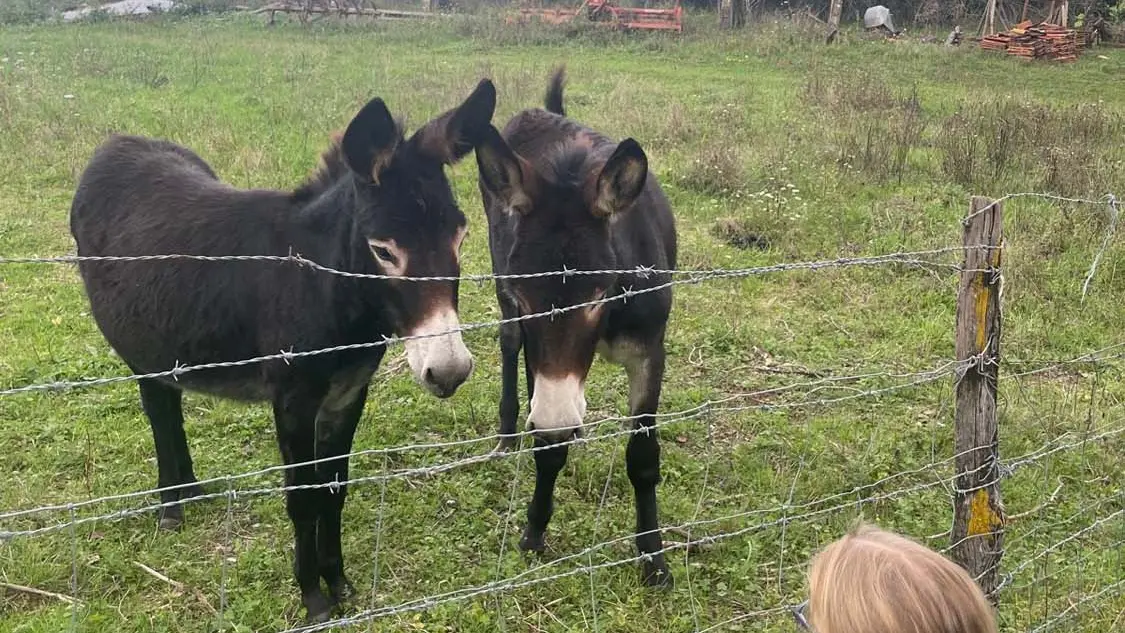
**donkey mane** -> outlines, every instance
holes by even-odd
[[[571,188],[582,188],[586,177],[589,172],[587,165],[592,157],[588,147],[564,141],[550,150],[543,158],[543,176],[557,186]]]

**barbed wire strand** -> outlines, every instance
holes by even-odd
[[[552,575],[522,580],[529,575],[558,564],[561,560],[573,560],[586,555],[585,551],[540,565],[500,582],[493,581],[474,587],[460,589],[415,599],[392,606],[358,614],[324,623],[288,629],[281,633],[312,633],[362,623],[374,618],[378,618],[426,609],[436,606],[501,591],[509,591],[646,560],[656,553],[665,554],[693,546],[708,545],[772,527],[778,527],[783,522],[808,518],[853,507],[858,502],[852,501],[839,506],[815,511],[801,515],[758,524],[727,532],[709,535],[687,542],[667,543],[661,550],[589,566],[585,565]],[[883,493],[872,498],[874,501],[894,498],[940,485],[939,481],[924,483],[902,490]],[[634,538],[635,533],[607,542],[611,543]],[[709,519],[695,524],[711,524],[725,519]],[[678,528],[694,527],[685,523]]]
[[[871,372],[848,377],[831,377],[712,399],[680,411],[651,414],[657,421],[692,419],[695,415],[710,410],[738,412],[749,409],[771,410],[808,406],[824,406],[861,398],[881,395],[885,393],[934,381],[956,373],[959,369],[972,363],[974,359],[958,362],[949,360],[930,370],[909,373]],[[852,393],[845,396],[784,403],[763,403],[737,408],[720,406],[739,400],[758,399],[802,387],[814,388],[839,382],[868,379],[873,378],[916,379],[907,383]],[[314,466],[323,462],[339,460],[341,456],[314,459],[292,464],[282,464],[242,473],[211,478],[190,484],[181,484],[134,492],[117,494],[73,503],[76,508],[97,504],[124,500],[182,489],[194,485],[206,486],[224,482],[229,478],[237,480],[252,478],[300,467]],[[491,443],[502,437],[511,437],[496,434],[479,438],[356,451],[347,455],[348,459],[373,455],[387,455],[405,452],[462,447],[483,442]],[[0,513],[0,520],[10,519],[37,513],[67,509],[71,504],[41,506],[36,508]],[[587,430],[614,422],[622,423],[635,421],[637,416],[608,416],[584,426]],[[506,453],[490,453],[469,458],[475,460],[500,458],[517,453],[510,451]],[[519,438],[535,435],[533,430],[515,432]],[[182,503],[216,497],[204,495],[177,502]],[[541,448],[522,448],[521,452],[535,452]],[[581,437],[568,442],[583,443]]]
[[[378,618],[431,608],[446,603],[463,600],[500,591],[508,591],[645,560],[652,554],[644,554],[594,565],[586,565],[551,575],[523,580],[527,577],[563,563],[588,556],[585,550],[537,566],[500,582],[493,581],[479,586],[455,590],[412,600],[389,607],[369,611],[321,624],[288,629],[282,633],[311,633],[360,623]],[[664,554],[677,550],[716,543],[791,522],[804,520],[852,508],[864,503],[886,500],[929,489],[954,481],[958,474],[894,491],[890,491],[797,515],[787,516],[734,530],[676,543],[668,543],[658,552]],[[672,529],[682,530],[739,519],[758,511],[731,514],[727,516],[686,523]],[[596,545],[600,548],[635,538],[636,534],[629,534]]]
[[[227,612],[228,601],[227,588],[230,560],[233,556],[234,551],[232,534],[233,512],[233,504],[236,494],[233,485],[233,481],[228,478],[225,494],[226,500],[226,508],[224,524],[224,541],[221,553],[220,575],[221,579],[220,588],[220,601],[219,616],[220,630],[224,625]]]
[[[1106,204],[1108,200],[1116,198],[1113,194],[1107,194],[1098,199],[1079,198],[1062,196],[1053,194],[1034,192],[1018,192],[1004,195],[978,210],[972,213],[967,214],[962,220],[962,224],[967,226],[970,220],[975,217],[986,212],[999,204],[1012,199],[1031,197],[1059,202],[1066,202],[1078,204],[1085,204],[1102,206]]]
[[[894,498],[901,495],[934,487],[956,479],[957,475],[946,478],[940,478],[936,481],[919,484],[902,490],[889,492],[848,502],[831,507],[823,508],[795,516],[791,516],[786,513],[783,517],[774,521],[762,523],[744,528],[735,532],[708,536],[701,539],[694,539],[686,544],[675,544],[668,547],[672,549],[678,549],[692,545],[715,542],[743,534],[773,526],[779,526],[791,522],[842,510],[863,503],[884,499]],[[509,583],[505,585],[505,589],[512,589],[529,584],[536,584],[549,580],[564,577],[578,573],[591,573],[595,570],[618,565],[630,561],[617,561],[612,563],[593,566],[594,570],[582,568],[576,571],[572,570],[563,574],[546,579],[536,579],[528,583],[522,583],[517,585]],[[717,518],[693,522],[680,527],[692,528],[707,525],[712,525],[719,522],[742,518],[754,514],[762,514],[761,510],[739,513]],[[511,580],[518,580],[545,567],[558,564],[563,560],[574,559],[587,553],[581,552],[576,554],[527,571]],[[809,507],[822,501],[818,501],[801,504],[793,504],[787,503],[783,506],[774,510],[784,510],[791,508]],[[393,612],[397,613],[407,610],[416,610],[417,605],[413,603],[406,603],[406,607],[395,607]],[[858,490],[870,487],[901,475],[901,472],[880,481],[853,489]],[[479,595],[479,590],[463,596],[454,592],[455,599],[467,598],[473,595]],[[385,610],[373,609],[371,617],[378,617],[382,614],[387,614]],[[636,536],[631,534],[614,540],[630,539]],[[628,560],[633,561],[644,559],[644,555]],[[1034,453],[1041,455],[1049,453],[1041,450]],[[598,546],[603,547],[614,542],[609,541]],[[957,458],[953,457],[943,461],[948,462]],[[851,495],[850,491],[841,495]],[[917,469],[917,472],[921,472],[924,469]],[[836,498],[840,495],[832,495]],[[444,596],[438,596],[439,600]],[[432,602],[432,598],[427,602]]]
[[[1098,267],[1109,244],[1114,237],[1119,217],[1117,198],[1112,194],[1107,194],[1106,199],[1108,207],[1109,225],[1101,244],[1095,256],[1082,287],[1082,302],[1086,298],[1088,290]]]
[[[1018,584],[1013,582],[1002,588],[1014,591],[1025,590],[1038,583],[1061,576],[1064,572],[1072,570],[1077,565],[1079,560],[1087,560],[1094,558],[1094,554],[1088,552],[1078,556],[1077,560],[1073,563],[1056,567],[1054,571],[1038,576],[1033,577],[1024,583]],[[1104,545],[1098,544],[1099,552],[1120,552],[1118,548],[1125,547],[1125,539],[1120,539]],[[1002,590],[999,587],[997,591]]]
[[[435,465],[404,469],[382,474],[351,479],[345,482],[338,481],[265,487],[237,491],[243,498],[301,490],[335,488],[342,484],[352,485],[399,479],[430,476],[498,458],[536,452],[563,445],[582,445],[595,441],[631,435],[645,430],[641,429],[626,429],[597,436],[578,437],[556,445],[534,446],[511,453],[475,455],[462,459]],[[926,381],[917,380],[900,385],[867,391],[838,398],[794,403],[742,405],[735,407],[697,407],[687,410],[689,415],[657,423],[661,426],[700,417],[709,412],[736,412],[749,410],[829,404],[915,386]],[[94,516],[75,519],[79,525],[104,520],[117,520],[173,506],[223,497],[226,492],[203,495],[184,500],[158,503]],[[1125,432],[1125,425],[1070,444],[1045,448],[1018,458],[1006,467],[998,469],[1002,476],[1008,476],[1017,469],[1063,450]],[[27,530],[0,531],[0,540],[41,535],[69,527],[66,522]],[[895,474],[883,479],[880,483],[933,468],[936,464],[929,464],[919,469]],[[942,461],[948,463],[963,455],[982,450],[991,450],[989,445],[969,449]],[[963,492],[971,492],[995,482],[987,482]],[[107,498],[134,497],[142,493],[131,493]],[[41,509],[18,511],[23,516]],[[987,461],[980,469],[993,466]],[[859,490],[852,490],[842,495],[855,494]],[[793,508],[801,508],[803,504],[796,504]],[[229,476],[232,480],[239,476]]]
[[[240,366],[254,362],[265,362],[271,360],[283,360],[287,362],[291,359],[338,351],[396,343],[417,338],[426,338],[445,335],[454,332],[460,332],[533,318],[552,317],[562,312],[620,299],[625,300],[635,295],[651,292],[682,283],[697,283],[705,279],[743,276],[751,274],[789,270],[813,270],[830,267],[858,265],[873,265],[891,263],[925,266],[940,266],[941,264],[918,260],[900,259],[901,255],[892,255],[867,258],[844,258],[822,262],[809,262],[762,267],[751,269],[696,271],[659,270],[644,268],[616,271],[571,271],[567,270],[523,275],[473,275],[462,277],[431,277],[405,278],[409,281],[444,281],[456,279],[479,281],[491,279],[544,277],[561,275],[602,274],[612,273],[617,274],[636,274],[646,277],[653,274],[682,275],[693,276],[689,279],[676,281],[639,291],[627,291],[623,294],[597,301],[580,304],[546,312],[493,322],[474,324],[446,332],[414,337],[396,337],[357,346],[342,346],[306,352],[285,352],[275,355],[263,356],[243,361],[235,361],[227,363],[214,363],[194,366],[178,367],[158,375],[148,374],[82,381],[50,383],[46,385],[36,385],[0,391],[0,396],[31,391],[39,391],[60,388],[68,388],[126,381],[131,379],[168,377],[177,378],[188,371]],[[791,517],[788,512],[792,508],[802,507],[802,504],[792,505],[792,488],[790,492],[790,498],[780,508],[783,515],[780,519],[751,526],[732,532],[722,533],[703,537],[697,540],[688,539],[687,543],[674,543],[660,551],[664,553],[683,548],[686,554],[691,546],[716,542],[768,527],[781,527],[783,531],[791,521],[817,516],[829,512],[840,511],[860,503],[866,503],[883,498],[894,498],[890,495],[905,494],[934,487],[956,479],[955,477],[951,480],[944,479],[916,486],[900,491],[878,495]],[[199,256],[171,256],[144,256],[132,258],[0,258],[0,263],[36,263],[90,260],[114,261],[168,259],[195,259],[205,261],[240,260],[259,260],[288,261],[330,273],[351,277],[387,278],[386,276],[364,275],[335,270],[304,259],[299,256],[279,257],[255,256],[213,257]],[[311,627],[301,627],[289,631],[317,631],[360,622],[368,616],[370,620],[392,614],[418,610],[417,605],[422,603],[424,608],[450,601],[446,599],[451,596],[454,601],[472,597],[481,593],[477,588],[456,591],[420,599],[394,606],[381,609],[374,608],[375,596],[375,588],[373,582],[372,597],[372,607],[367,614],[360,614],[352,618],[346,618]],[[1110,225],[1083,284],[1082,295],[1084,299],[1101,260],[1113,236],[1118,218],[1116,198],[1112,194],[1099,201],[1070,198],[1045,194],[1029,194],[1010,194],[995,201],[993,205],[1007,199],[1026,196],[1034,196],[1061,201],[1080,203],[1103,204],[1108,201],[1110,208]],[[524,586],[560,579],[580,573],[589,573],[591,581],[591,597],[593,601],[593,575],[595,571],[643,560],[649,555],[645,554],[628,559],[593,565],[591,552],[595,548],[603,547],[616,541],[634,538],[636,534],[630,534],[621,538],[591,546],[586,552],[587,557],[590,562],[586,567],[543,578],[537,578],[521,583],[511,584],[511,579],[499,580],[489,584],[508,584],[502,590],[512,590]],[[769,410],[790,406],[815,406],[819,403],[828,403],[854,399],[854,397],[868,397],[896,389],[921,384],[917,382],[884,389],[868,390],[857,395],[838,399],[823,399],[817,402],[753,405],[742,407],[709,407],[688,409],[682,419],[671,417],[668,424],[699,417],[691,414],[695,412],[733,411],[751,409]],[[1006,587],[1014,577],[1045,556],[1109,522],[1125,514],[1124,508],[1102,518],[1055,543],[1020,564],[1006,576],[1001,588]],[[68,504],[62,508],[69,510],[70,522],[61,527],[70,526],[73,540],[71,589],[75,599],[72,608],[72,631],[77,627],[77,598],[78,594],[77,581],[77,538],[76,527],[83,522],[114,516],[78,518],[76,514],[79,504]],[[1052,628],[1058,623],[1072,616],[1080,605],[1090,600],[1098,599],[1110,591],[1125,584],[1125,578],[1094,594],[1087,596],[1075,603],[1046,623],[1033,630],[1033,633],[1041,633]],[[1031,453],[1014,461],[1004,464],[1000,477],[1009,476],[1022,466],[1037,462],[1043,458],[1078,445],[1078,444],[1061,445]],[[718,627],[755,617],[783,612],[787,607],[779,607],[740,615],[725,622],[700,630],[693,603],[693,616],[696,630],[701,632],[713,630]],[[391,473],[383,472],[383,479],[374,479],[382,482],[384,496],[386,483],[396,475],[410,476],[419,473],[423,476],[437,472],[443,472],[436,469],[447,466],[443,464],[435,467],[416,469],[408,469]],[[248,494],[283,491],[294,489],[314,488],[339,485],[343,483],[363,482],[373,480],[372,478],[359,478],[348,482],[337,482],[265,489],[247,491]],[[232,547],[231,534],[231,523],[233,515],[232,504],[237,492],[230,486],[225,494],[210,495],[213,497],[227,497],[227,515],[226,530],[227,548]],[[698,509],[692,522],[686,524],[689,528],[701,525],[712,525],[719,522],[745,516],[745,514],[728,515],[727,517],[697,521]],[[231,552],[224,550],[222,581],[222,609],[221,613],[225,613],[226,599],[226,559]],[[1081,357],[1067,361],[1057,361],[1055,367],[1068,363],[1099,361],[1107,359],[1093,357],[1099,352],[1092,352]],[[1093,438],[1085,438],[1079,443],[1085,447],[1088,442],[1122,432],[1124,429],[1120,428],[1102,434]],[[44,510],[40,508],[22,512],[1,514],[0,518],[10,518]],[[914,254],[936,254],[940,252],[949,252],[962,250],[967,247],[958,247],[954,249],[942,249],[931,251],[920,251]],[[1049,368],[1042,368],[1009,376],[1016,377],[1031,375],[1049,370]],[[599,436],[603,439],[637,432],[634,430],[626,430],[619,432]],[[281,467],[273,467],[260,472],[270,472],[295,467],[297,465],[288,465]],[[602,496],[603,505],[612,473],[611,469]],[[151,493],[152,491],[116,496],[123,498],[131,498],[138,495]],[[378,449],[384,457],[384,464],[392,449]],[[516,577],[518,579],[545,567],[546,565],[525,572]],[[475,463],[483,458],[492,459],[493,455],[469,457]],[[935,467],[938,463],[934,462],[914,472],[918,472]],[[814,387],[814,391],[824,387],[832,387],[831,381],[825,381],[822,386]],[[974,362],[992,362],[982,358],[969,359],[970,365]],[[457,444],[461,445],[485,440],[480,438]],[[936,379],[932,373],[927,372],[928,379],[923,382]],[[85,503],[89,504],[103,501],[110,498],[94,500]],[[808,507],[812,504],[820,504],[823,500],[803,504]],[[527,452],[521,449],[511,454],[520,455]],[[185,503],[181,501],[157,506],[174,505]],[[956,369],[965,369],[967,365],[957,364]],[[716,403],[730,402],[730,398],[716,401]],[[990,447],[979,447],[970,450],[983,450]],[[229,485],[233,481],[229,476],[225,478]],[[0,538],[4,538],[8,533],[0,532]],[[955,458],[951,458],[940,463],[946,464]],[[834,495],[824,499],[831,499],[842,495]],[[516,467],[518,472],[520,460],[517,459]],[[509,518],[512,511],[511,501],[509,507]],[[377,579],[379,569],[375,569],[375,578]],[[758,510],[753,513],[764,513],[766,510]],[[565,557],[558,560],[567,560],[575,557]],[[383,508],[381,501],[380,510],[380,520]],[[239,477],[252,476],[252,474],[244,474]],[[380,530],[376,543],[382,535]],[[578,440],[576,444],[587,443]],[[595,626],[596,624],[596,603],[595,606]],[[337,456],[326,459],[339,459]],[[894,477],[905,474],[897,473]],[[1124,343],[1112,347],[1120,347]],[[142,510],[152,509],[152,506]],[[973,215],[966,217],[966,221]],[[947,375],[943,373],[937,377]],[[779,560],[779,574],[781,573]],[[675,417],[675,413],[669,415]],[[557,560],[550,564],[556,564]]]
[[[594,546],[598,544],[597,536],[611,483],[616,461],[616,446],[609,462],[605,483],[604,483],[595,515],[591,537],[593,543],[589,549],[588,565],[593,566],[593,554]],[[591,616],[594,633],[600,633],[601,629],[598,614],[594,571],[590,571],[589,578],[589,584],[591,607]]]
[[[645,432],[642,426],[596,436],[588,435],[574,438],[565,442],[544,446],[535,446],[516,452],[483,454],[435,465],[398,470],[391,473],[350,479],[347,483],[337,481],[306,484],[299,484],[240,490],[239,495],[250,497],[298,490],[331,489],[343,484],[364,484],[386,480],[430,476],[475,464],[525,453],[532,453],[564,445],[583,445],[599,440]],[[876,396],[934,381],[952,373],[949,369],[943,372],[922,372],[919,379],[893,386],[852,393],[842,397],[778,404],[757,404],[728,407],[702,405],[686,410],[686,415],[660,421],[661,425],[695,419],[709,411],[720,412],[738,412],[752,410],[774,410],[810,406],[824,406],[857,399]],[[81,525],[101,520],[118,520],[171,506],[204,501],[222,497],[226,493],[209,493],[178,501],[157,503],[141,507],[77,519]],[[67,524],[58,524],[29,530],[0,531],[0,540],[39,535],[65,528]],[[11,512],[1,518],[11,518],[54,509],[46,507]],[[125,493],[83,503],[88,506],[96,501],[131,498],[154,491],[146,491],[142,493]],[[262,470],[257,473],[282,470],[277,466]],[[227,476],[232,479],[246,478],[249,474]],[[722,403],[731,400],[733,396],[716,401]],[[985,445],[971,450],[989,450]],[[947,363],[948,367],[955,367],[959,363]]]
[[[552,318],[573,311],[619,301],[626,302],[633,297],[663,290],[685,284],[693,284],[712,279],[745,277],[749,274],[745,271],[734,270],[676,280],[637,290],[629,288],[618,294],[546,311],[497,320],[466,324],[443,331],[424,334],[385,337],[379,341],[349,344],[296,352],[283,350],[273,354],[265,354],[243,360],[214,362],[188,365],[178,365],[168,370],[130,375],[71,381],[56,381],[0,390],[0,397],[24,393],[102,386],[145,379],[171,379],[178,381],[184,374],[206,370],[234,368],[274,361],[282,361],[288,364],[297,359],[347,351],[355,351],[400,344],[410,341],[434,338],[544,318]],[[895,263],[909,263],[904,260],[894,260]],[[890,260],[883,260],[878,263],[886,263]]]
[[[380,482],[379,505],[376,522],[373,559],[372,585],[369,609],[375,609],[377,601],[377,592],[380,576],[380,558],[382,543],[384,514],[386,503],[386,492],[389,480],[385,479]],[[389,456],[384,453],[382,467],[380,472],[385,473],[389,472]]]
[[[738,615],[700,630],[696,624],[696,633],[708,633],[752,619],[756,619],[768,616],[781,614],[789,611],[789,607],[785,606],[782,606],[769,609],[760,610]]]
[[[72,525],[70,530],[71,550],[71,568],[70,587],[72,599],[71,606],[70,631],[73,633],[77,632],[78,618],[79,599],[78,576],[78,550],[79,544],[77,532],[76,515],[76,510],[73,505],[69,507],[70,518]]]
[[[873,372],[844,376],[832,376],[709,400],[684,411],[654,414],[656,418],[676,417],[711,408],[734,400],[764,397],[800,388],[830,387],[839,382],[852,382],[875,378],[902,378],[917,376],[924,382],[956,372],[976,362],[974,358],[959,362],[946,362],[931,370],[907,373],[885,372]],[[259,470],[207,479],[197,482],[101,497],[71,504],[46,505],[35,508],[0,513],[0,521],[36,513],[63,510],[73,505],[77,508],[176,490],[196,485],[204,486],[225,482],[228,478],[241,479],[263,476],[275,472],[337,460],[339,456],[321,458],[298,463],[271,466]],[[406,452],[462,447],[485,442],[492,443],[509,435],[494,434],[470,439],[361,450],[350,453],[349,458],[394,454]],[[761,404],[754,407],[764,410],[833,403],[880,394],[885,390],[862,391],[849,397],[781,404]],[[1098,355],[1106,350],[1124,347],[1125,343],[1119,343],[1075,358],[1052,362],[1046,367],[1019,374],[1024,375],[1046,371],[1069,364],[1098,360]],[[585,425],[587,429],[609,423],[631,421],[631,416],[608,416]],[[518,431],[514,435],[518,437],[533,435],[533,431]],[[183,501],[202,500],[208,497],[196,497]],[[894,385],[890,390],[900,388]]]
[[[927,261],[919,258],[960,252],[975,248],[994,249],[1000,247],[984,244],[974,246],[959,245],[914,251],[902,251],[870,256],[845,257],[828,260],[783,263],[738,269],[661,269],[647,266],[619,269],[569,269],[524,273],[492,274],[488,273],[453,276],[401,276],[350,272],[324,265],[296,254],[283,256],[271,255],[223,255],[219,256],[179,254],[121,256],[83,256],[73,255],[38,257],[0,257],[0,264],[56,264],[184,261],[207,262],[253,262],[288,263],[345,278],[407,282],[445,282],[458,281],[482,283],[487,281],[557,277],[616,275],[633,275],[644,279],[653,276],[708,276],[731,273],[748,276],[780,272],[898,263],[959,269],[959,265]]]
[[[1098,591],[1070,604],[1066,609],[1046,622],[1037,627],[1031,629],[1029,633],[1045,633],[1053,629],[1059,624],[1071,618],[1075,612],[1088,602],[1099,600],[1108,593],[1125,587],[1125,577]]]
[[[705,439],[707,448],[705,456],[704,474],[700,492],[697,498],[691,521],[697,521],[701,512],[707,488],[710,482],[711,466],[714,459],[713,419],[709,414],[704,421],[707,435]],[[690,550],[684,549],[684,567],[690,608],[694,627],[698,630],[700,626],[697,602],[694,592],[694,585],[692,581],[691,565],[689,560]],[[686,538],[690,541],[692,537],[690,529],[686,533]]]
[[[504,517],[502,526],[500,530],[498,547],[499,551],[496,570],[496,579],[502,578],[504,560],[507,549],[510,528],[520,481],[520,475],[522,464],[526,458],[522,453],[514,458],[514,474],[509,489],[507,510]],[[496,603],[497,615],[500,622],[501,631],[507,631],[507,624],[502,601],[497,595]]]
[[[1060,540],[1050,545],[1029,558],[1023,561],[1010,571],[1000,586],[1003,587],[1010,583],[1012,578],[1017,576],[1034,563],[1072,542],[1091,532],[1099,529],[1104,525],[1125,515],[1125,509],[1121,509],[1100,518]]]

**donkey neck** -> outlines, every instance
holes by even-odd
[[[354,217],[357,195],[354,183],[349,175],[345,175],[321,193],[295,208],[290,225],[290,238],[295,252],[322,265],[351,272],[364,272],[362,264],[364,260],[357,257],[357,247],[360,243]]]

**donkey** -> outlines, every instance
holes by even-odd
[[[677,242],[673,214],[656,178],[649,173],[646,155],[633,138],[616,143],[603,135],[566,117],[563,105],[564,67],[552,74],[543,109],[527,109],[515,115],[501,133],[492,128],[476,150],[479,173],[478,182],[488,218],[492,266],[495,274],[522,274],[548,271],[633,269],[641,266],[667,270],[675,267]],[[554,486],[568,455],[568,443],[580,433],[586,410],[584,383],[596,353],[624,367],[629,380],[629,408],[636,432],[630,436],[626,453],[627,471],[634,490],[636,507],[636,546],[644,557],[643,580],[649,586],[669,586],[673,582],[664,560],[657,515],[656,487],[660,479],[660,451],[653,414],[657,411],[665,364],[664,336],[673,301],[670,287],[621,300],[610,301],[544,318],[505,324],[501,332],[502,383],[499,451],[513,446],[520,404],[517,390],[519,354],[522,346],[530,408],[527,423],[535,442],[536,483],[520,545],[523,551],[543,552],[545,532],[553,511]],[[497,297],[504,319],[605,299],[667,283],[668,274],[601,274],[504,279],[497,284]]]
[[[456,204],[444,168],[466,156],[490,131],[496,98],[495,86],[486,78],[461,105],[433,119],[407,138],[379,97],[366,104],[333,143],[313,177],[294,191],[240,190],[223,183],[198,155],[168,141],[114,134],[98,148],[80,180],[69,218],[79,256],[186,255],[285,255],[294,253],[342,271],[381,275],[386,279],[347,278],[288,263],[179,261],[166,262],[81,261],[79,266],[94,320],[110,345],[135,373],[155,373],[182,364],[204,364],[377,341],[392,335],[415,337],[405,341],[408,363],[416,380],[438,398],[450,398],[473,370],[473,360],[459,333],[457,281],[406,282],[396,276],[458,276],[467,219]],[[295,534],[294,574],[310,621],[322,621],[354,590],[345,575],[341,547],[341,514],[347,490],[348,468],[353,436],[367,398],[368,383],[386,352],[382,345],[187,373],[168,379],[139,379],[140,400],[153,432],[161,489],[160,527],[175,530],[183,521],[181,500],[200,495],[183,429],[182,394],[186,389],[235,400],[271,402],[281,455],[286,465],[326,460],[285,469],[285,486],[316,486],[286,491],[286,506]]]

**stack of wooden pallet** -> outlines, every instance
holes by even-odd
[[[1044,33],[1044,37],[1051,45],[1050,58],[1060,61],[1073,61],[1077,59],[1079,49],[1077,31],[1060,25],[1044,23],[1039,26]]]
[[[1040,29],[1033,27],[1020,29],[1018,24],[1012,31],[1014,35],[1007,49],[1008,55],[1029,59],[1037,59],[1049,54],[1051,46]]]
[[[981,39],[980,45],[983,50],[1003,52],[1007,50],[1012,38],[1006,33],[997,33]]]
[[[981,39],[980,45],[983,50],[1005,52],[1009,55],[1027,59],[1047,58],[1062,61],[1074,61],[1082,47],[1076,30],[1045,22],[1036,25],[1029,21],[1025,21],[1016,25],[1007,32],[994,34]]]

